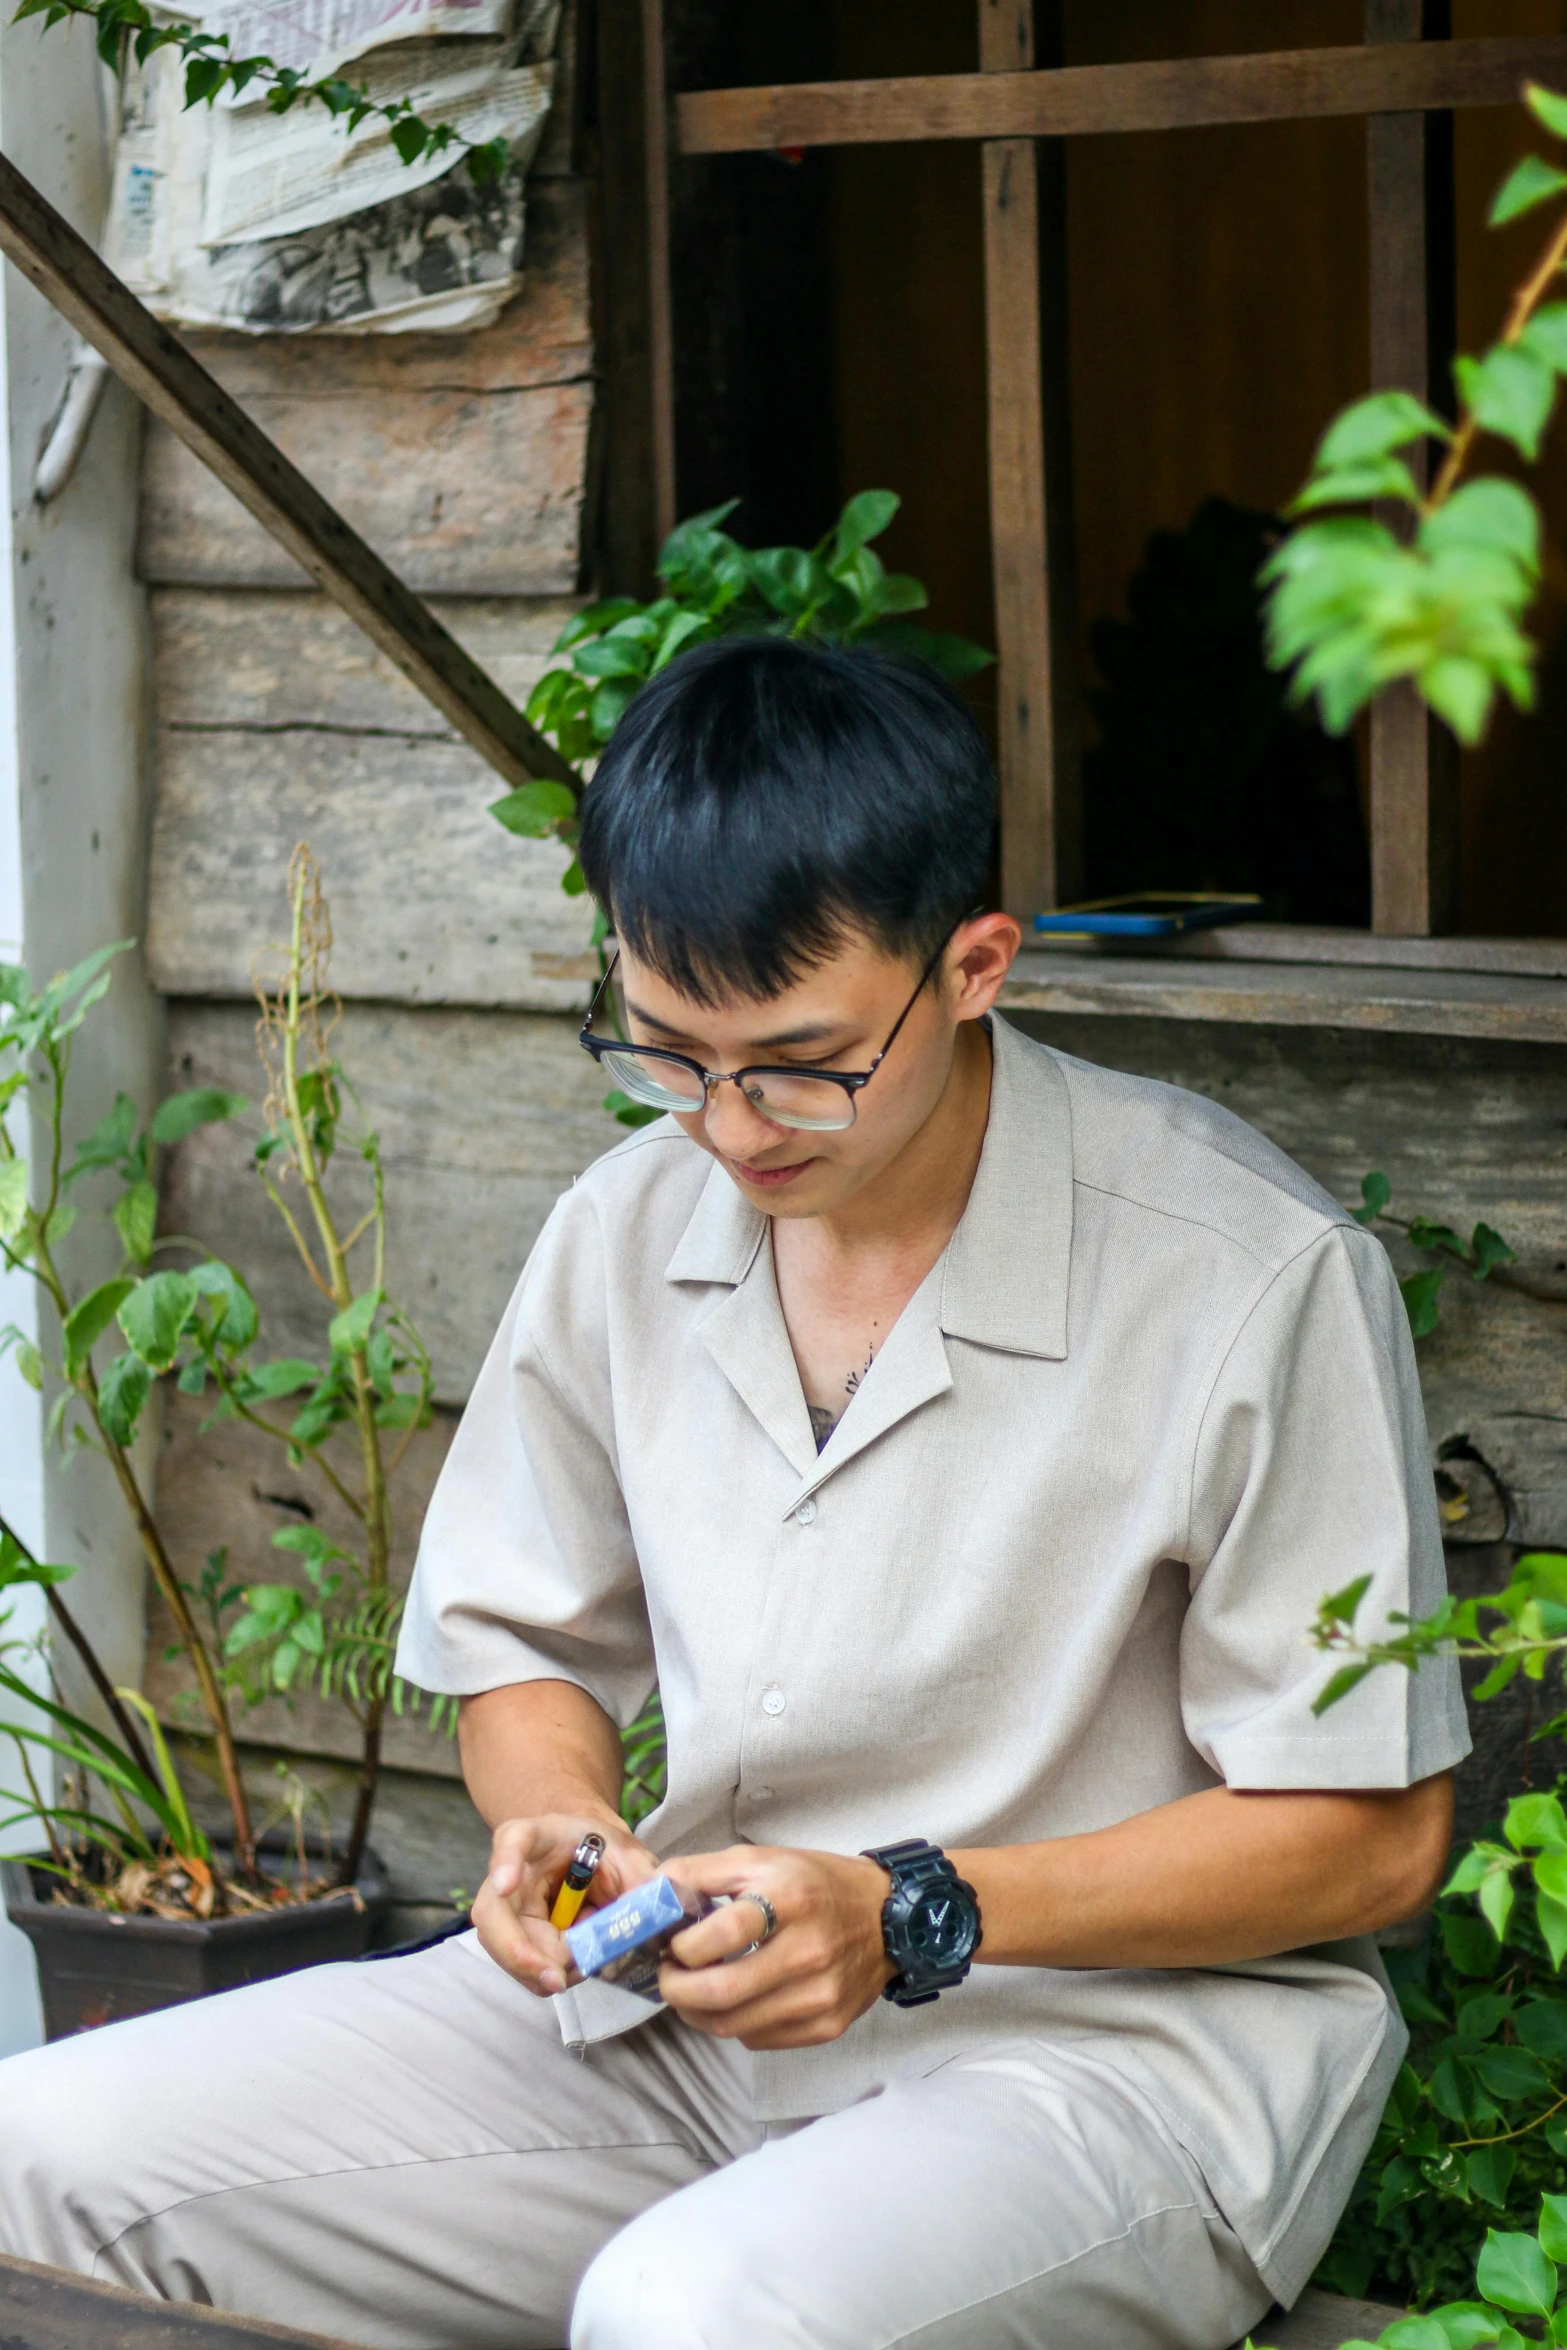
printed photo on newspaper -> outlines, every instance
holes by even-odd
[[[156,314],[178,323],[263,332],[467,331],[490,322],[520,285],[525,213],[525,176],[544,129],[552,94],[559,0],[525,0],[514,30],[480,36],[473,18],[498,0],[475,0],[466,37],[421,38],[378,47],[388,0],[308,0],[293,13],[299,38],[350,40],[377,51],[354,74],[385,101],[407,94],[426,120],[451,122],[473,141],[505,137],[513,162],[498,184],[480,188],[451,152],[405,167],[375,117],[350,135],[322,108],[300,106],[279,117],[263,106],[184,108],[182,68],[172,47],[125,71],[105,258]],[[407,0],[395,11],[401,36],[414,9],[454,11],[463,0]],[[271,0],[248,0],[247,32],[270,38]]]

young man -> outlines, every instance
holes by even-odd
[[[0,2245],[139,2286],[407,2350],[785,2350],[1223,2350],[1311,2273],[1366,2150],[1404,2042],[1369,1933],[1428,1902],[1448,1849],[1450,1768],[1468,1744],[1453,1671],[1380,1672],[1318,1719],[1322,1666],[1303,1636],[1322,1593],[1369,1574],[1368,1617],[1435,1603],[1442,1565],[1419,1394],[1401,1302],[1381,1247],[1261,1137],[1212,1104],[1047,1051],[990,1016],[1020,931],[984,904],[995,785],[972,722],[932,678],[853,655],[747,641],[678,661],[631,708],[586,798],[582,859],[620,948],[584,1038],[621,1089],[667,1114],[589,1170],[552,1214],[482,1372],[428,1517],[400,1658],[413,1681],[461,1696],[463,1768],[495,1844],[470,1936],[385,1965],[332,1967],[75,2041],[0,2069]],[[599,1899],[668,1864],[686,1886],[740,1897],[676,1941],[659,2008],[597,1983],[572,1987],[549,1905],[585,1830],[607,1838]],[[619,1736],[657,1677],[669,1728],[669,1797],[637,1840],[618,1823]]]

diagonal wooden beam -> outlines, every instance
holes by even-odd
[[[1516,101],[1523,81],[1567,75],[1567,35],[1553,34],[1166,60],[1042,70],[778,85],[689,93],[678,98],[679,147],[685,155],[940,139],[996,139],[1134,132],[1246,122],[1502,104]]]
[[[0,251],[31,281],[151,409],[173,430],[500,775],[515,786],[545,776],[575,784],[575,772],[455,639],[166,327],[149,312],[67,222],[9,161],[0,156]]]

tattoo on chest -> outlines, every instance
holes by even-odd
[[[828,1406],[808,1403],[807,1407],[817,1452],[824,1450],[842,1415],[843,1406],[836,1410]],[[851,1397],[859,1389],[873,1362],[875,1350],[872,1346],[861,1369],[850,1371],[845,1382],[845,1395]]]

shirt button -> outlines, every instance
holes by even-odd
[[[772,1686],[763,1692],[761,1701],[764,1712],[771,1716],[778,1716],[785,1710],[786,1699],[782,1690],[776,1686]]]
[[[818,1513],[818,1506],[815,1498],[807,1497],[798,1506],[794,1514],[797,1523],[802,1526],[808,1526],[813,1523]]]

